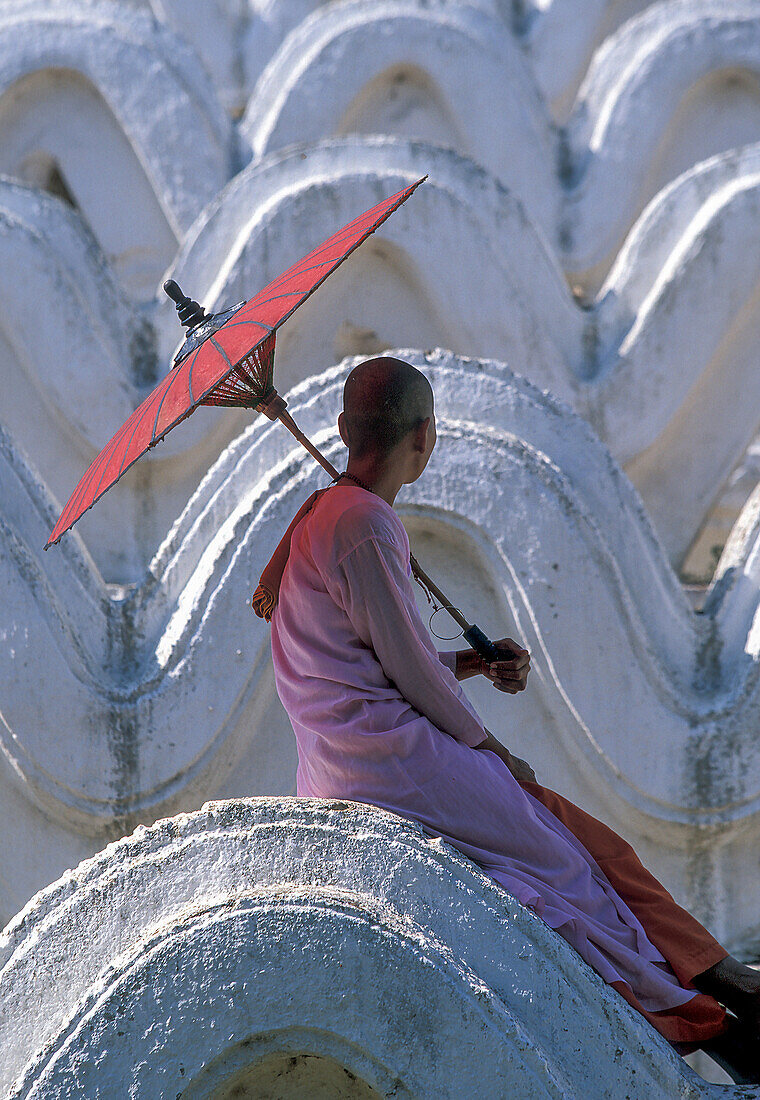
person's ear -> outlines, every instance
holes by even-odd
[[[340,436],[346,447],[350,446],[349,445],[345,423],[345,419],[344,412],[340,411],[338,419],[338,428]]]
[[[423,453],[427,448],[428,442],[428,432],[430,428],[432,418],[430,416],[419,422],[414,431],[414,449]]]

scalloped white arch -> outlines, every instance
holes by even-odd
[[[240,127],[257,157],[294,142],[312,142],[340,134],[359,94],[370,82],[398,66],[418,67],[436,87],[438,98],[445,104],[451,131],[467,144],[458,151],[471,155],[521,196],[536,223],[552,236],[557,214],[558,194],[553,181],[554,142],[545,110],[514,37],[500,20],[473,6],[447,4],[434,0],[422,5],[409,0],[382,0],[368,4],[363,0],[345,0],[319,8],[293,30],[260,78]],[[410,133],[404,130],[404,136],[426,140],[438,135],[439,121],[431,134],[426,130],[424,105]]]
[[[350,350],[339,339],[340,322],[350,318],[353,332],[374,338],[367,352],[407,339],[410,344],[444,343],[453,350],[502,357],[516,370],[571,402],[630,469],[674,562],[681,561],[727,476],[756,430],[753,340],[759,324],[757,249],[750,244],[757,232],[758,156],[756,147],[699,165],[656,198],[638,222],[595,304],[581,310],[573,303],[554,257],[517,198],[469,161],[433,147],[384,139],[347,139],[273,156],[241,173],[207,210],[179,255],[172,272],[199,297],[220,305],[240,298],[299,257],[303,246],[302,209],[308,201],[313,243],[358,209],[428,170],[432,178],[414,199],[414,209],[399,212],[380,232],[419,274],[424,294],[405,281],[402,267],[393,269],[402,300],[391,294],[374,268],[363,275],[381,288],[372,300],[356,300],[337,274],[309,310],[299,311],[282,335],[275,368],[287,385]],[[169,358],[176,340],[176,323],[168,305],[160,307],[161,356]],[[724,430],[711,448],[700,447],[704,419],[723,416]]]
[[[46,69],[74,70],[87,79],[102,96],[132,146],[173,231],[179,238],[234,170],[236,154],[232,128],[219,107],[211,85],[196,58],[179,39],[145,13],[109,3],[64,4],[55,8],[38,0],[0,12],[0,98],[23,78]]]
[[[239,174],[198,221],[172,269],[183,285],[209,307],[244,298],[363,207],[430,167],[435,176],[415,198],[414,211],[401,211],[285,327],[278,343],[277,376],[282,389],[350,352],[371,351],[403,340],[418,345],[444,343],[455,350],[507,358],[514,368],[570,400],[629,467],[674,562],[682,559],[728,473],[756,431],[753,345],[759,322],[757,250],[750,245],[757,228],[758,154],[755,147],[699,165],[656,198],[633,231],[594,308],[582,311],[573,304],[553,257],[513,196],[469,161],[431,147],[384,140],[349,140],[276,156]],[[61,205],[9,186],[0,192],[10,223],[5,326],[20,366],[12,376],[6,422],[63,503],[87,463],[140,399],[128,367],[138,330],[131,326],[91,237]],[[212,461],[247,422],[245,414],[209,415],[202,409],[99,505],[99,518],[85,517],[81,529],[109,580],[133,581]],[[158,304],[158,362],[169,362],[179,330],[171,304]],[[705,417],[725,425],[712,447],[699,447]],[[17,323],[44,299],[49,323]],[[105,514],[119,536],[110,549],[102,544]],[[40,394],[28,415],[28,378]],[[55,417],[56,430],[36,429],[48,414]],[[355,288],[360,280],[376,286],[371,297]],[[28,195],[20,227],[18,194]],[[89,403],[84,409],[79,392],[86,383]],[[147,491],[152,509],[145,516],[142,501]],[[301,211],[309,201],[308,227]]]
[[[684,97],[706,78],[727,69],[743,70],[760,78],[760,4],[755,0],[687,0],[655,4],[626,24],[597,53],[585,77],[568,124],[569,151],[577,181],[566,215],[573,241],[564,265],[572,270],[587,270],[615,251],[635,216],[666,180],[646,179],[663,141],[677,142],[678,133],[667,133]],[[725,149],[721,141],[722,121],[717,117],[693,136],[695,150],[689,163]],[[748,131],[744,141],[760,139],[760,95],[754,107],[755,129]],[[603,201],[613,187],[615,203]]]
[[[525,17],[523,35],[485,4],[419,3],[415,0],[339,0],[314,9],[285,35],[253,91],[241,128],[257,157],[293,142],[313,142],[345,131],[347,125],[444,142],[480,162],[517,193],[576,281],[596,289],[640,211],[669,180],[699,159],[760,137],[760,94],[733,108],[715,108],[708,125],[685,121],[683,103],[707,79],[717,79],[724,70],[760,73],[757,0],[704,0],[628,5],[633,15],[597,47],[565,126],[559,132],[549,117],[545,99],[552,99],[552,74],[557,74],[556,91],[589,48],[598,23],[616,23],[601,7],[563,0]],[[395,89],[396,113],[384,102],[374,122],[370,106],[357,112],[356,102],[370,97],[371,85],[406,66],[418,69],[435,92],[426,94],[411,77]],[[558,29],[573,24],[572,42],[558,64]]]

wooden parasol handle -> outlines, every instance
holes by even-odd
[[[284,425],[325,470],[334,478],[338,478],[339,473],[335,468],[319,451],[301,431],[285,408],[277,417]]]
[[[338,477],[339,473],[331,463],[326,459],[297,426],[291,415],[287,412],[286,401],[273,389],[267,400],[260,402],[255,409],[272,420],[278,419],[291,433],[297,440],[328,473],[334,478]]]

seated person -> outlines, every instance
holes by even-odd
[[[458,682],[479,672],[506,694],[525,690],[531,662],[527,651],[508,638],[496,643],[505,657],[487,667],[474,651],[438,654],[419,615],[411,585],[408,536],[392,505],[399,489],[422,475],[436,442],[433,391],[423,374],[404,361],[381,356],[358,365],[347,377],[338,427],[349,452],[347,470],[330,486],[313,494],[295,517],[263,576],[252,604],[270,623],[276,687],[295,731],[298,751],[297,795],[372,803],[415,821],[462,852],[557,932],[682,1054],[704,1047],[738,1082],[760,1082],[760,976],[733,958],[643,867],[630,846],[613,831],[559,795],[539,785],[529,765],[513,756],[485,727]]]

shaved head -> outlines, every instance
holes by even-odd
[[[421,372],[407,362],[387,356],[381,356],[366,361],[355,367],[347,377],[343,394],[343,406],[345,426],[351,457],[359,459],[371,454],[381,458],[386,456],[406,434],[434,412],[433,392],[429,382]]]

